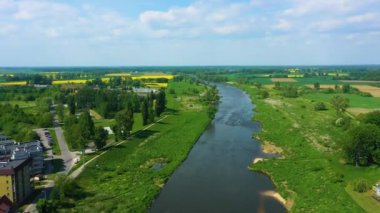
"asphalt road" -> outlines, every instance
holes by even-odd
[[[65,139],[62,128],[59,123],[58,118],[54,111],[54,108],[52,107],[51,113],[54,114],[53,126],[57,137],[57,141],[59,145],[61,152],[61,156],[54,156],[51,148],[45,135],[43,134],[44,130],[42,129],[37,129],[35,130],[40,137],[42,142],[47,150],[47,159],[62,159],[64,162],[64,169],[63,173],[67,175],[74,164],[74,160],[76,157],[76,152],[70,152]],[[46,185],[44,186],[44,190],[39,194],[35,198],[30,205],[28,205],[24,212],[37,213],[36,204],[38,200],[44,198],[49,195],[54,186],[54,181],[48,181]],[[53,171],[53,166],[50,162],[47,166],[48,166],[47,175]]]
[[[68,173],[73,166],[74,165],[74,161],[76,157],[76,153],[75,152],[71,152],[68,147],[63,132],[63,130],[59,122],[58,117],[54,110],[54,107],[52,107],[51,112],[52,113],[54,114],[53,126],[56,134],[57,140],[58,143],[61,151],[61,156],[59,157],[63,160],[64,164],[64,172],[62,173],[68,174]]]

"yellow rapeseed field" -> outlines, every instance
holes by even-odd
[[[2,82],[1,81],[0,86],[20,86],[27,85],[27,82],[25,81],[19,81],[15,82]]]
[[[174,78],[174,75],[166,74],[147,74],[143,75],[137,76],[132,76],[133,81],[134,80],[149,79],[157,79],[161,78],[172,79]]]
[[[54,85],[70,84],[84,84],[88,81],[90,80],[84,79],[74,79],[72,80],[55,80],[51,83]]]
[[[106,83],[108,83],[110,80],[110,78],[101,78],[102,81]]]

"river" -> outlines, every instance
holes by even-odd
[[[248,95],[238,88],[224,85],[217,85],[221,97],[219,107],[217,112],[215,118],[193,147],[188,157],[176,171],[172,175],[151,207],[150,212],[154,213],[158,212],[163,213],[205,212],[209,213],[216,212],[275,212],[277,213],[286,212],[285,208],[277,201],[272,198],[260,195],[260,191],[275,190],[274,185],[268,177],[260,173],[248,170],[248,167],[255,157],[262,157],[266,155],[261,152],[260,143],[252,138],[252,134],[260,130],[260,124],[251,120],[254,106],[251,101]]]

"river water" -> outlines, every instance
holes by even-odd
[[[251,121],[253,113],[253,106],[248,95],[238,88],[222,85],[218,85],[218,89],[221,96],[218,112],[216,114],[215,118],[193,147],[188,157],[176,171],[172,175],[151,207],[150,212],[169,213],[180,213],[189,212],[193,213],[232,212],[273,212],[277,213],[286,212],[285,208],[278,202],[272,198],[261,196],[260,192],[275,189],[273,184],[269,178],[263,174],[251,171],[247,168],[255,157],[266,157],[261,151],[260,143],[252,138],[252,134],[259,131],[260,127],[259,123]]]

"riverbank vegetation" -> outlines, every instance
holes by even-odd
[[[90,211],[93,209],[101,209],[105,211],[117,211],[140,212],[146,211],[168,178],[186,157],[191,148],[208,124],[210,120],[207,114],[207,111],[200,99],[200,94],[204,93],[207,87],[201,84],[191,83],[188,79],[169,83],[169,88],[176,88],[175,94],[171,93],[167,90],[165,94],[167,98],[166,110],[159,119],[162,120],[153,125],[148,129],[137,132],[129,137],[126,141],[111,149],[106,153],[88,165],[82,174],[73,182],[80,191],[80,195],[76,194],[67,194],[59,203],[60,211]],[[196,94],[193,93],[194,89],[198,91]]]
[[[262,141],[268,141],[284,150],[282,159],[269,159],[250,166],[254,170],[259,170],[269,175],[273,180],[282,196],[286,198],[286,207],[293,212],[361,212],[365,211],[376,212],[375,205],[378,210],[380,204],[373,205],[374,199],[369,196],[357,194],[353,191],[359,179],[365,179],[371,187],[379,180],[380,174],[379,166],[375,161],[374,157],[378,151],[379,143],[378,129],[372,124],[366,124],[355,116],[345,113],[345,109],[351,104],[351,99],[346,97],[344,91],[338,91],[330,96],[317,88],[313,89],[295,86],[298,95],[288,96],[289,86],[274,89],[266,88],[258,88],[252,84],[245,84],[240,87],[249,93],[256,106],[256,114],[254,119],[260,121],[263,127],[258,136]],[[264,90],[269,94],[265,97],[261,96]],[[372,121],[375,116],[370,116]],[[326,107],[321,107],[322,103]],[[324,97],[326,94],[329,98]]]

